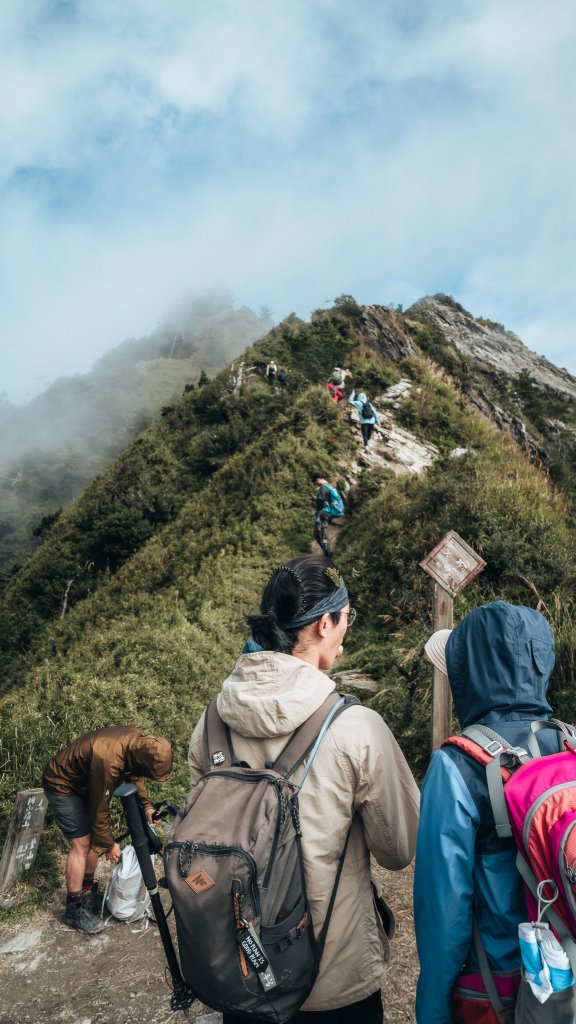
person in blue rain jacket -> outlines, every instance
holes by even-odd
[[[349,404],[356,408],[359,414],[359,418],[364,448],[367,448],[374,426],[380,422],[380,417],[374,406],[370,403],[366,393],[362,391],[357,395],[353,389],[348,399]]]
[[[461,991],[471,987],[484,992],[473,942],[473,907],[475,907],[481,937],[502,1001],[513,1008],[520,966],[518,924],[527,917],[522,882],[515,866],[516,850],[513,840],[497,837],[487,789],[485,768],[465,751],[449,744],[433,754],[424,782],[416,858],[414,901],[416,937],[420,963],[420,974],[417,987],[416,1014],[417,1024],[457,1024],[462,1020]],[[463,618],[456,629],[436,631],[424,646],[429,659],[448,675],[457,716],[462,729],[477,722],[488,726],[512,744],[525,747],[532,720],[548,718],[552,712],[546,698],[548,682],[555,660],[553,632],[545,618],[535,609],[496,601],[480,606]],[[536,734],[541,753],[546,754],[559,751],[558,735],[551,729]]]

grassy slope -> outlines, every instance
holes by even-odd
[[[36,784],[47,755],[83,731],[107,724],[130,722],[164,733],[175,743],[177,767],[170,792],[177,799],[187,787],[185,756],[191,727],[240,652],[245,635],[242,615],[255,609],[263,582],[274,565],[310,548],[311,521],[309,470],[318,467],[342,477],[358,444],[320,383],[336,360],[353,366],[356,378],[388,383],[399,376],[399,368],[383,362],[367,348],[359,334],[354,307],[318,315],[310,326],[292,318],[250,351],[247,364],[270,354],[293,368],[293,389],[287,400],[271,393],[260,376],[248,377],[240,399],[230,391],[230,375],[224,372],[199,393],[184,396],[169,415],[160,420],[64,514],[4,596],[4,636],[0,811],[5,817],[16,789]],[[469,456],[455,460],[444,454],[431,471],[417,478],[389,479],[378,471],[364,473],[350,500],[350,524],[341,531],[337,556],[360,614],[348,640],[345,667],[371,671],[383,684],[374,704],[386,716],[418,773],[425,767],[428,744],[430,671],[420,652],[430,628],[430,582],[417,563],[448,529],[457,529],[489,562],[486,572],[456,601],[457,618],[479,602],[497,597],[543,607],[556,628],[559,656],[553,687],[558,712],[572,718],[570,696],[574,682],[575,613],[572,590],[575,574],[574,536],[563,498],[505,437],[472,411],[430,361],[422,357],[401,366],[421,388],[403,413],[415,434],[438,443],[445,454],[456,445],[469,448]],[[93,557],[94,569],[73,586],[66,618],[58,619],[64,585],[73,569]],[[150,532],[135,529],[144,519]]]

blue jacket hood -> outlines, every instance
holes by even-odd
[[[541,613],[528,607],[511,605],[502,601],[495,601],[479,607],[464,617],[448,638],[445,653],[449,679],[457,715],[462,729],[473,723],[532,718],[547,718],[552,710],[546,699],[549,678],[555,662],[554,638],[550,625]]]

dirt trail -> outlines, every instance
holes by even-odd
[[[62,921],[62,895],[59,891],[55,896],[53,905],[23,921],[0,929],[0,1024],[46,1024],[50,1022],[70,1024],[178,1024],[186,1018],[181,1014],[172,1014],[169,1005],[170,993],[165,981],[163,949],[155,926],[142,930],[141,923],[131,925],[111,920],[103,933],[89,938],[71,930]],[[417,970],[411,903],[412,872],[410,868],[398,873],[377,871],[384,884],[387,898],[397,916],[397,929],[385,992],[386,1024],[414,1024],[414,992]],[[195,1003],[188,1018],[200,1024],[216,1024],[221,1016]],[[163,893],[163,902],[168,910],[170,897]]]

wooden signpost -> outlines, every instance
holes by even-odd
[[[454,531],[449,531],[440,542],[419,564],[434,580],[433,611],[433,631],[453,627],[453,598],[484,569],[486,562]],[[452,731],[452,705],[450,688],[447,676],[434,666],[432,700],[432,750],[437,750]]]
[[[42,788],[18,792],[8,831],[0,864],[0,891],[9,887],[22,873],[30,870],[34,863],[44,822],[47,806],[47,800]]]

